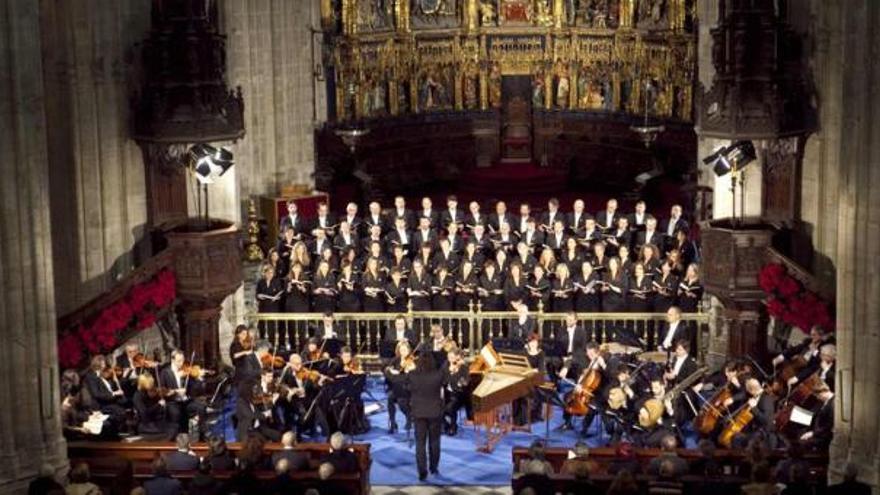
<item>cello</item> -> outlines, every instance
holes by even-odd
[[[717,426],[719,421],[727,409],[725,403],[733,397],[732,393],[729,385],[725,385],[708,401],[704,404],[699,413],[693,420],[694,429],[703,435],[709,435]]]
[[[574,416],[583,416],[587,413],[589,403],[596,391],[601,386],[602,376],[598,368],[593,367],[596,361],[595,358],[590,364],[588,371],[583,374],[578,384],[581,390],[572,392],[566,401],[565,411]]]
[[[749,402],[745,402],[732,416],[718,437],[718,443],[725,448],[730,448],[734,437],[743,431],[754,418]]]

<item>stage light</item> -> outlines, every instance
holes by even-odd
[[[703,159],[704,164],[712,166],[715,174],[720,177],[732,172],[741,170],[756,160],[756,153],[754,145],[751,141],[738,141],[729,146],[721,148],[710,155]]]
[[[201,143],[192,146],[190,150],[191,162],[191,168],[195,177],[200,184],[212,184],[219,177],[226,173],[234,164],[234,160],[232,152],[226,148],[217,148],[208,144]]]

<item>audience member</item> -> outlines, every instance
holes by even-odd
[[[742,477],[747,478],[751,478],[751,469],[760,464],[767,464],[767,449],[763,441],[759,438],[756,437],[751,439],[747,445],[745,453],[745,457],[739,466],[737,474]]]
[[[718,477],[721,473],[721,468],[715,456],[715,444],[710,440],[706,439],[702,439],[697,446],[701,456],[697,458],[690,464],[690,473],[694,475],[708,477]]]
[[[593,461],[589,459],[589,447],[583,442],[577,442],[573,451],[574,457],[564,461],[560,471],[563,474],[568,474],[580,479],[589,479],[592,473],[596,472],[598,466]]]
[[[176,451],[164,455],[164,464],[168,471],[192,471],[197,469],[199,465],[199,459],[191,449],[190,436],[185,433],[179,433],[176,438]]]
[[[281,441],[282,449],[272,454],[272,463],[277,466],[278,461],[282,459],[287,460],[290,471],[303,471],[309,469],[310,465],[310,454],[306,451],[298,450],[295,448],[296,442],[296,436],[294,432],[288,431],[282,435]]]
[[[871,487],[867,484],[858,481],[858,469],[855,464],[850,463],[845,466],[844,479],[841,483],[830,485],[827,491],[828,495],[871,495]]]
[[[269,487],[269,492],[273,495],[285,495],[295,493],[298,487],[297,484],[290,475],[291,470],[290,465],[287,459],[282,458],[275,461],[275,477],[272,481]]]
[[[676,451],[677,443],[675,436],[671,435],[665,435],[661,440],[661,454],[653,458],[650,462],[647,469],[648,474],[658,475],[662,464],[668,460],[674,468],[673,476],[681,476],[687,474],[689,469],[687,462],[683,458],[679,457]]]
[[[131,491],[137,486],[134,479],[134,467],[132,461],[127,459],[124,459],[119,469],[115,474],[109,491],[110,495],[130,495]]]
[[[553,467],[546,459],[544,442],[541,440],[536,440],[530,445],[528,458],[521,460],[518,467],[518,472],[527,475],[549,475],[554,473]]]
[[[751,482],[741,487],[741,491],[743,495],[777,495],[777,490],[776,485],[771,480],[771,472],[767,462],[761,462],[751,467]]]
[[[774,477],[777,483],[788,484],[791,480],[791,474],[793,466],[800,465],[806,467],[806,465],[803,459],[803,451],[800,445],[796,442],[790,442],[786,449],[786,457],[778,462],[775,467],[775,475]]]
[[[88,464],[84,462],[79,462],[72,467],[69,474],[70,482],[65,489],[65,495],[101,495],[102,493],[98,486],[90,482],[90,472]]]
[[[790,468],[788,478],[785,484],[785,488],[782,490],[781,495],[812,495],[813,491],[808,482],[808,474],[807,467],[802,463],[793,463]]]
[[[188,495],[216,495],[221,493],[222,485],[219,481],[215,479],[211,473],[213,468],[212,461],[206,458],[200,464],[197,472],[189,484],[187,491]],[[234,461],[232,467],[234,470]]]
[[[627,469],[621,469],[612,481],[606,494],[607,495],[640,495],[640,490],[633,474]]]
[[[182,486],[179,480],[170,477],[165,459],[162,457],[158,457],[153,463],[153,477],[144,483],[144,488],[147,495],[178,495],[182,493]]]
[[[536,495],[554,495],[555,491],[549,477],[545,474],[533,473],[529,474],[527,473],[518,478],[516,484],[519,488],[519,493],[532,493]]]
[[[236,471],[226,484],[222,492],[225,495],[247,495],[260,493],[261,489],[261,484],[254,472],[254,468],[246,459],[239,458]]]
[[[260,434],[251,434],[244,442],[238,454],[238,462],[239,466],[243,463],[248,465],[251,470],[265,470],[272,469],[271,458],[267,456],[264,450],[265,444],[265,440]]]
[[[43,464],[40,469],[39,476],[30,482],[28,488],[28,495],[44,495],[53,490],[60,490],[63,492],[63,486],[57,482],[55,475],[55,469],[49,464]]]
[[[328,463],[332,464],[335,472],[342,473],[357,472],[359,469],[358,457],[348,445],[348,440],[344,434],[340,432],[334,432],[330,438],[330,451],[326,457],[322,460],[322,463]]]
[[[676,478],[681,475],[676,471],[681,468],[670,458],[666,458],[661,461],[656,479],[649,481],[648,486],[648,491],[649,495],[678,495],[682,494],[684,489],[683,484]]]
[[[228,449],[225,439],[219,435],[214,435],[208,438],[208,453],[205,459],[209,462],[210,470],[215,472],[220,471],[231,471],[235,469],[235,457]]]
[[[617,445],[614,459],[610,464],[608,468],[609,474],[615,475],[623,471],[626,471],[633,475],[641,474],[641,466],[637,458],[632,444],[628,442],[622,442]]]

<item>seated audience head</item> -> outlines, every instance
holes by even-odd
[[[185,452],[190,452],[191,442],[189,435],[186,433],[179,433],[176,437],[176,446],[177,450]]]
[[[152,463],[153,474],[157,477],[168,476],[168,470],[167,465],[163,457],[157,456]]]
[[[284,458],[280,458],[275,464],[275,471],[276,475],[281,475],[286,473],[290,470],[289,467],[289,463],[288,459]]]
[[[208,456],[214,456],[226,454],[228,450],[225,439],[222,435],[211,435],[208,439]]]
[[[292,448],[296,443],[296,434],[292,431],[287,431],[282,435],[281,442],[282,446],[286,448]]]
[[[538,439],[533,441],[530,445],[529,450],[529,457],[532,459],[541,460],[541,461],[545,460],[545,444],[542,440]]]
[[[664,435],[661,440],[661,450],[668,452],[675,452],[677,447],[678,443],[674,435]]]
[[[70,471],[69,476],[70,482],[78,484],[84,483],[88,483],[90,480],[90,472],[89,465],[85,462],[78,462],[73,465]]]
[[[322,481],[330,479],[335,473],[335,469],[332,463],[326,462],[320,464],[318,471],[319,479],[323,480]]]
[[[850,462],[846,464],[844,472],[844,481],[851,482],[857,482],[859,472],[857,464]]]
[[[334,451],[338,451],[344,449],[347,445],[347,439],[345,435],[341,432],[337,431],[332,434],[330,438],[330,446]]]
[[[666,459],[661,461],[658,472],[659,478],[664,479],[671,479],[675,477],[676,473],[676,469],[674,464],[670,459]]]

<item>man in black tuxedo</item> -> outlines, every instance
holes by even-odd
[[[393,328],[387,329],[384,336],[384,340],[388,342],[392,342],[396,343],[402,340],[406,340],[411,346],[415,346],[417,342],[415,334],[411,328],[407,328],[407,324],[406,317],[402,314],[395,317]]]
[[[423,245],[428,245],[433,248],[435,245],[438,237],[436,232],[430,225],[430,219],[425,217],[420,217],[418,221],[419,222],[418,229],[414,232],[412,241],[413,245],[413,250],[417,253],[419,253]]]
[[[445,370],[437,369],[432,353],[425,353],[420,356],[415,370],[407,375],[406,382],[411,394],[411,414],[415,424],[416,458],[420,482],[424,481],[428,473],[428,464],[432,474],[438,474],[441,450],[440,445],[443,408],[442,389],[446,385],[447,374]]]
[[[518,341],[524,345],[530,335],[536,332],[537,325],[534,317],[529,316],[528,305],[521,302],[516,304],[517,315],[517,319],[513,320],[509,329],[509,338]]]
[[[451,223],[455,223],[460,226],[465,222],[465,215],[463,211],[458,208],[457,196],[451,195],[447,197],[447,207],[440,215],[440,224],[447,227]]]
[[[628,214],[629,226],[632,230],[640,232],[645,230],[647,220],[650,216],[646,211],[646,204],[644,200],[639,200],[635,205],[634,213]]]
[[[305,231],[305,226],[301,215],[298,214],[298,208],[296,202],[293,200],[289,200],[287,204],[288,215],[283,218],[280,223],[279,233],[279,237],[289,228],[293,228],[296,234],[301,234]]]
[[[534,218],[528,218],[526,231],[521,234],[520,241],[528,246],[529,250],[534,253],[536,248],[540,249],[540,246],[544,245],[545,238],[543,233],[538,230],[536,222]]]
[[[381,205],[377,202],[369,202],[368,209],[368,213],[363,220],[365,232],[368,234],[373,226],[378,226],[381,231],[381,235],[384,235],[387,229],[387,222],[381,210]]]
[[[649,214],[646,218],[644,225],[644,229],[637,232],[635,244],[640,253],[641,247],[647,244],[651,244],[660,249],[664,249],[664,236],[657,228],[657,219]],[[658,252],[657,254],[662,256],[663,252]]]
[[[417,213],[417,219],[426,218],[429,220],[429,227],[434,230],[440,229],[440,214],[437,210],[433,209],[433,206],[431,198],[426,196],[422,198],[421,202],[422,208]]]
[[[405,199],[401,196],[396,196],[394,199],[394,208],[388,212],[388,216],[387,220],[389,224],[387,228],[391,229],[395,227],[397,219],[403,219],[406,230],[413,230],[416,226],[416,217],[411,210],[407,209]]]
[[[678,340],[675,344],[674,354],[668,363],[668,369],[664,375],[668,387],[670,388],[690,376],[698,370],[699,366],[690,354],[690,343],[686,340]]]
[[[595,218],[599,228],[605,231],[609,231],[615,228],[617,225],[618,212],[617,214],[618,203],[616,199],[612,198],[606,202],[606,209],[597,213]]]
[[[510,226],[513,221],[513,217],[507,212],[506,202],[500,201],[496,203],[495,212],[489,215],[488,220],[488,226],[491,233],[498,233],[501,229],[501,224],[506,223]]]
[[[800,440],[807,447],[823,451],[827,449],[832,439],[834,420],[834,408],[833,401],[834,393],[827,384],[821,383],[813,389],[814,396],[818,399],[821,404],[818,410],[814,412],[809,430],[801,435]]]
[[[565,318],[565,326],[556,333],[556,338],[565,353],[565,358],[571,360],[568,371],[568,377],[574,377],[579,376],[585,356],[585,352],[587,344],[587,337],[586,332],[582,326],[578,325],[577,316],[575,312],[571,311],[566,313]],[[563,367],[563,363],[561,359],[555,357],[548,359],[548,372],[552,380],[556,381],[558,371]]]
[[[680,231],[689,232],[689,225],[682,215],[683,211],[681,205],[672,205],[670,212],[670,217],[663,222],[660,228],[661,232],[664,236],[665,242],[664,252],[668,251],[673,248],[676,234]]]
[[[329,206],[324,202],[318,203],[318,212],[317,216],[314,220],[311,230],[320,229],[325,231],[327,238],[331,238],[334,236],[337,222],[333,214],[329,212]]]
[[[581,199],[576,199],[573,204],[573,211],[567,215],[567,226],[572,235],[579,237],[583,237],[586,227],[586,220],[588,216],[585,212],[585,202]]]
[[[564,214],[559,211],[559,203],[557,198],[552,198],[548,200],[547,206],[547,210],[541,215],[538,228],[549,235],[553,231],[554,225],[557,220],[562,220],[564,225],[565,219]]]
[[[680,340],[685,340],[690,341],[689,333],[684,322],[681,321],[681,310],[676,306],[671,306],[667,311],[667,322],[658,329],[658,340],[656,344],[658,350],[663,351],[672,352],[674,349],[673,345]]]

